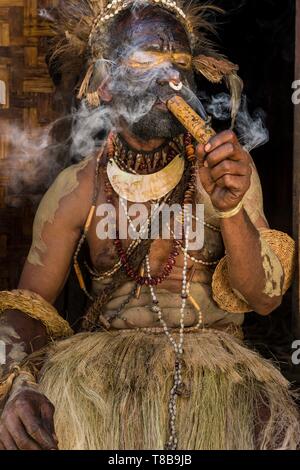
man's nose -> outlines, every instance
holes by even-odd
[[[163,75],[157,79],[157,83],[160,85],[165,85],[169,83],[169,82],[173,82],[175,84],[173,85],[178,85],[181,81],[181,79],[180,72],[174,69],[169,69],[171,70],[164,71]]]

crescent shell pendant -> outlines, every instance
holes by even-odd
[[[107,172],[108,178],[115,192],[121,197],[131,202],[147,202],[153,200],[157,200],[165,196],[177,186],[181,179],[184,172],[184,158],[178,155],[163,169],[153,174],[147,175],[137,175],[128,173],[120,169],[113,160],[108,161]]]

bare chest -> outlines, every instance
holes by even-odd
[[[109,271],[119,262],[115,239],[119,238],[123,248],[127,253],[136,242],[137,234],[146,227],[155,211],[155,207],[148,203],[141,208],[129,203],[125,206],[115,197],[112,204],[107,204],[104,192],[100,192],[97,201],[97,209],[92,220],[87,238],[90,254],[91,263],[98,273]],[[159,221],[154,230],[146,230],[142,232],[146,238],[152,239],[149,253],[152,275],[160,275],[162,268],[168,261],[170,254],[174,248],[174,236],[180,240],[180,244],[176,251],[178,252],[172,272],[172,277],[176,279],[181,277],[183,262],[183,253],[184,245],[182,225],[180,221],[180,215],[176,210],[164,213],[164,217],[160,216]],[[196,264],[197,271],[205,270],[214,268],[217,261],[223,256],[224,248],[221,234],[217,227],[205,223],[205,205],[202,219],[198,220],[196,206],[193,204],[193,215],[192,224],[193,234],[199,237],[199,242],[190,244],[198,248],[189,250],[189,267]]]

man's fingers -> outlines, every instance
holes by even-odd
[[[213,191],[215,186],[215,182],[213,180],[211,176],[210,170],[204,167],[203,167],[199,169],[199,177],[202,185],[205,190],[208,194],[211,194]]]
[[[0,440],[0,452],[2,450],[6,450],[2,442]]]
[[[246,176],[251,174],[251,169],[242,163],[238,162],[236,162],[226,159],[219,164],[212,168],[210,171],[212,178],[215,182],[220,178],[226,175],[226,174],[236,176]]]
[[[17,446],[12,437],[8,431],[5,426],[1,425],[0,435],[2,444],[3,444],[5,450],[18,450]]]
[[[19,450],[41,450],[41,448],[27,433],[22,423],[16,415],[12,415],[7,418],[6,422],[6,426],[8,431],[13,438]]]
[[[241,188],[241,183],[240,185],[241,177],[239,176],[225,175],[221,178],[219,178],[216,184],[218,187],[223,188],[227,188],[228,190],[235,191],[239,191]]]
[[[44,429],[42,421],[34,415],[31,408],[24,406],[23,411],[19,415],[22,422],[27,432],[42,448],[46,450],[53,449],[57,449],[57,444],[53,438],[50,432]]]
[[[230,143],[225,143],[207,155],[206,159],[207,165],[210,169],[214,167],[226,159],[230,159],[233,161],[239,161],[241,160],[240,153],[236,151],[236,147],[234,144]]]
[[[54,421],[54,413],[55,409],[51,402],[46,402],[41,405],[41,413],[42,419],[44,426],[49,432],[57,444],[58,440],[55,432]]]
[[[198,144],[196,148],[196,152],[197,160],[199,167],[203,167],[206,155],[205,149],[203,144]]]
[[[229,130],[225,130],[225,131],[219,133],[210,139],[208,143],[204,148],[205,152],[211,152],[218,147],[226,143],[238,144],[238,140],[236,135],[233,131]]]

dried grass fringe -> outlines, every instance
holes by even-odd
[[[40,387],[56,407],[55,419],[60,449],[163,449],[168,433],[168,421],[167,410],[174,365],[174,353],[164,335],[156,335],[130,331],[126,334],[115,332],[83,333],[55,344],[44,367]],[[186,334],[184,348],[185,363],[183,376],[186,383],[191,385],[191,397],[178,399],[178,419],[179,449],[211,450],[292,449],[299,447],[300,435],[299,416],[286,380],[274,366],[254,352],[245,348],[238,340],[223,332],[208,330],[198,333]],[[258,407],[266,404],[269,411],[265,422],[260,421]]]

